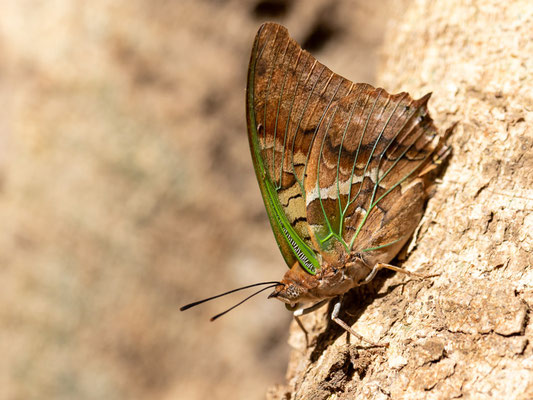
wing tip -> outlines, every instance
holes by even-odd
[[[426,106],[433,93],[431,92],[430,92],[423,96],[419,99],[416,101],[422,106]]]
[[[278,31],[280,30],[285,31],[288,35],[288,29],[284,26],[275,22],[269,21],[265,21],[267,22],[262,23],[258,30],[257,34],[258,38],[265,30],[265,32],[270,30],[274,31]]]

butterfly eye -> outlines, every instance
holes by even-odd
[[[299,289],[296,285],[292,284],[290,284],[287,289],[286,291],[286,295],[288,299],[292,299],[297,298],[300,294],[301,291]]]
[[[300,304],[298,303],[286,303],[285,305],[286,309],[292,312],[293,311],[297,310],[300,306]]]

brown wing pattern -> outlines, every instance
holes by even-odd
[[[347,252],[371,252],[376,261],[387,262],[396,254],[412,233],[421,218],[429,177],[425,172],[427,167],[445,157],[448,151],[428,114],[427,105],[429,94],[415,101],[406,93],[391,95],[382,89],[376,89],[369,85],[358,84],[352,92],[330,106],[320,127],[312,147],[307,176],[305,180],[307,216],[316,245],[327,255],[328,251],[335,254],[343,250]],[[380,254],[389,259],[383,261]]]
[[[351,82],[334,73],[314,58],[311,54],[304,50],[290,37],[286,28],[275,23],[266,23],[261,27],[256,39],[256,58],[252,53],[252,61],[255,65],[254,71],[253,106],[260,149],[260,154],[267,172],[276,189],[280,202],[288,219],[300,237],[310,245],[312,244],[307,226],[307,217],[303,182],[310,155],[310,150],[318,131],[318,127],[330,105],[348,95],[354,86]]]
[[[415,101],[406,93],[391,95],[384,90],[365,84],[355,84],[331,71],[291,39],[286,28],[274,23],[266,23],[259,30],[251,57],[248,92],[248,118],[252,151],[264,197],[267,192],[265,179],[271,182],[283,213],[296,233],[306,244],[330,263],[347,259],[342,254],[364,253],[375,261],[387,262],[394,256],[412,233],[421,217],[428,187],[432,182],[433,175],[425,172],[448,155],[449,151],[438,134],[427,111],[429,94]],[[283,242],[285,229],[272,226],[288,264],[293,260]],[[268,210],[274,206],[265,200]]]

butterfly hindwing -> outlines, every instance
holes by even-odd
[[[413,232],[421,217],[426,194],[425,168],[434,162],[434,155],[445,148],[428,114],[426,106],[429,95],[415,101],[406,93],[391,95],[381,89],[376,89],[369,85],[357,84],[354,91],[330,107],[320,127],[311,151],[311,162],[305,182],[307,210],[307,218],[317,245],[326,256],[329,261],[339,258],[339,252],[371,253],[375,262],[387,262],[396,254]]]

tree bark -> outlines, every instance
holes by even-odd
[[[268,399],[438,399],[461,398],[490,399],[533,399],[533,322],[530,314],[533,303],[533,5],[529,0],[505,2],[488,0],[419,1],[404,3],[405,9],[389,28],[384,48],[385,57],[379,74],[381,86],[391,92],[408,91],[416,98],[432,90],[431,115],[442,130],[458,122],[451,140],[453,154],[410,247],[407,260],[401,264],[405,269],[439,276],[423,280],[414,280],[406,276],[382,271],[372,284],[346,295],[341,316],[358,333],[371,340],[389,344],[389,348],[373,348],[360,342],[330,321],[331,306],[302,318],[309,333],[310,346],[306,347],[303,333],[294,322],[291,327],[290,343],[293,348],[287,372],[287,383],[270,389]]]

